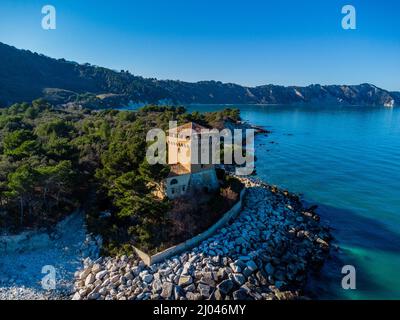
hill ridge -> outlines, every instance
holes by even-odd
[[[117,71],[87,63],[81,64],[63,59],[56,59],[26,50],[16,48],[0,42],[0,106],[8,106],[14,103],[34,100],[38,98],[43,98],[57,105],[70,104],[79,104],[86,107],[96,108],[118,106],[135,103],[187,104],[194,103],[217,104],[314,104],[385,106],[390,107],[400,105],[400,92],[392,92],[379,88],[372,84],[365,83],[357,85],[328,85],[312,84],[308,86],[285,86],[269,84],[252,87],[212,80],[193,82],[188,82],[177,80],[160,80],[134,75],[127,71]]]

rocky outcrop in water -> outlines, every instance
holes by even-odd
[[[75,292],[72,298],[76,300],[85,299],[116,299],[120,300],[133,299],[142,300],[153,299],[199,300],[206,299],[227,300],[266,299],[295,299],[300,298],[310,270],[320,268],[329,252],[331,236],[328,229],[319,224],[319,217],[311,210],[305,210],[297,197],[273,187],[253,182],[244,180],[248,188],[241,214],[229,225],[221,229],[213,236],[191,250],[164,262],[148,267],[135,256],[103,257],[94,262],[86,260],[84,269],[76,273]]]

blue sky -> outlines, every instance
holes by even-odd
[[[64,58],[82,63],[87,62],[119,70],[129,70],[135,74],[162,79],[177,79],[186,81],[217,80],[253,86],[262,84],[307,85],[312,83],[331,84],[356,84],[369,82],[389,90],[400,90],[400,0],[345,0],[282,0],[278,1],[258,0],[239,1],[235,0],[144,0],[140,1],[52,0],[40,1],[0,0],[0,41],[8,44],[38,52],[57,58]],[[57,12],[57,30],[46,30],[41,29],[41,7],[47,4],[55,5]],[[353,5],[357,11],[357,30],[343,30],[341,26],[341,7],[347,4]]]

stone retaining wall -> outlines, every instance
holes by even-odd
[[[214,234],[217,230],[223,226],[229,221],[237,216],[242,207],[243,198],[246,192],[246,187],[241,192],[239,201],[214,224],[210,228],[194,237],[179,244],[171,247],[161,252],[157,253],[153,255],[149,255],[138,248],[134,247],[136,253],[143,261],[147,265],[151,265],[160,262],[173,256],[188,250],[192,248],[208,238]]]
[[[197,245],[181,253],[176,253],[201,239],[197,237],[156,255],[157,259],[165,258],[168,254],[173,256],[163,261],[147,266],[136,254],[113,257],[102,257],[95,261],[88,261],[84,269],[76,273],[74,300],[246,300],[280,300],[297,299],[305,287],[309,271],[319,269],[329,254],[329,242],[332,238],[328,229],[320,225],[319,216],[312,211],[303,207],[298,197],[290,194],[286,191],[249,181],[246,184],[246,198],[239,211],[240,204],[224,216],[224,220],[205,232],[201,237],[210,236]],[[230,213],[234,219],[211,234],[221,224],[227,220]],[[154,262],[154,257],[142,253],[148,264]]]

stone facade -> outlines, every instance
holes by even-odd
[[[171,199],[183,196],[187,196],[199,191],[207,192],[211,192],[218,189],[219,185],[212,159],[217,154],[212,152],[212,133],[204,138],[200,134],[209,129],[194,123],[189,123],[169,130],[167,139],[168,147],[168,162],[171,167],[171,171],[169,177],[164,180],[164,195]],[[200,158],[208,151],[209,155],[206,160]]]
[[[210,168],[205,170],[194,173],[190,173],[181,175],[172,176],[165,179],[165,193],[168,198],[172,199],[183,196],[193,194],[197,192],[211,192],[217,190],[219,187],[219,183],[217,178],[216,173],[214,168]]]

